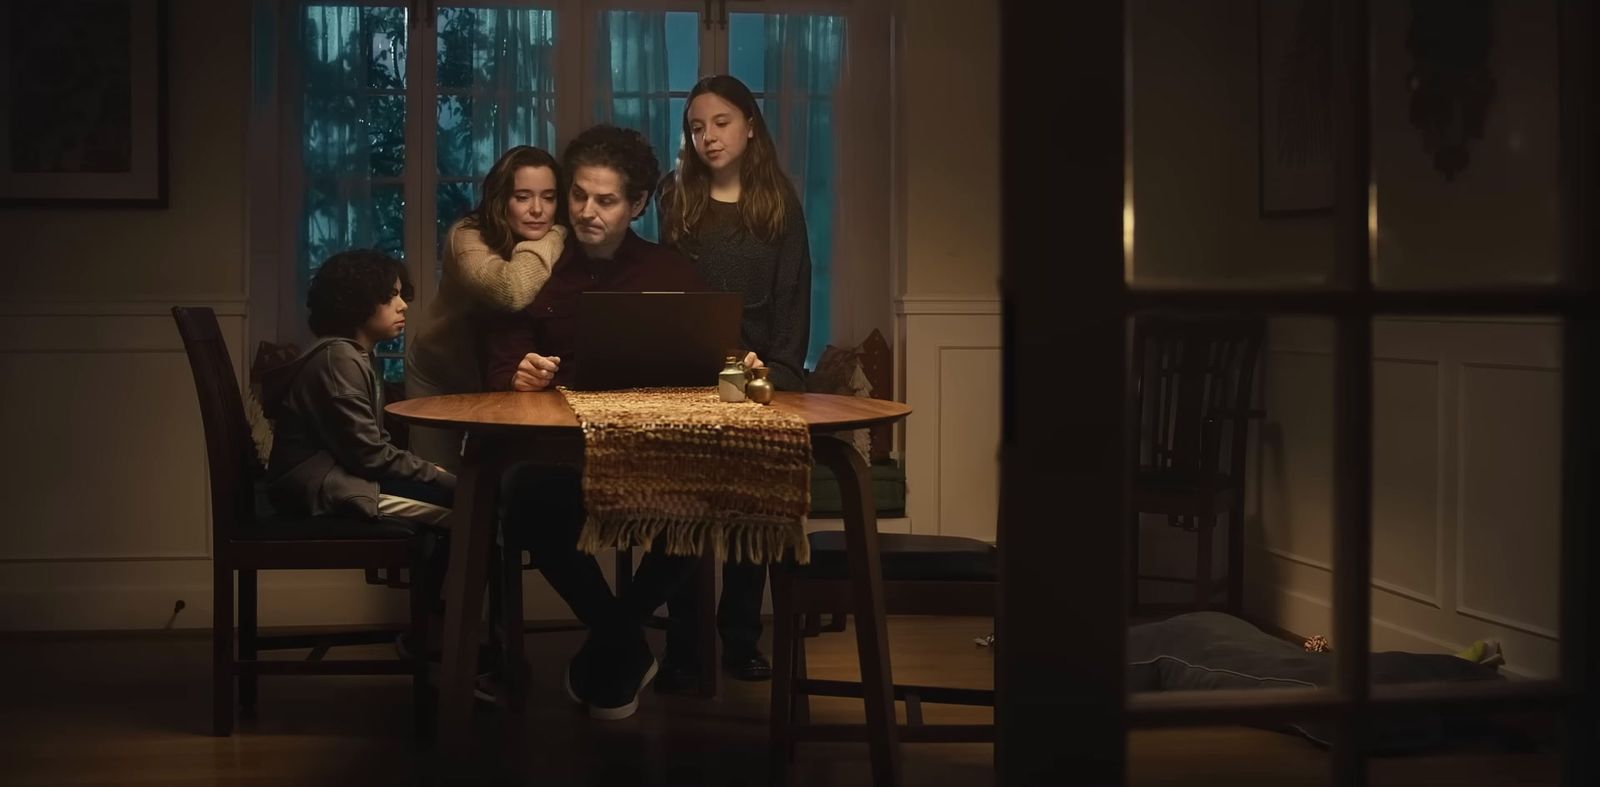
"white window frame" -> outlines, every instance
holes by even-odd
[[[831,325],[812,328],[828,331],[830,343],[855,344],[873,328],[892,334],[893,251],[900,246],[900,231],[893,225],[890,117],[891,0],[534,0],[524,3],[501,0],[360,0],[359,5],[405,7],[418,16],[408,34],[406,74],[408,111],[406,134],[407,157],[403,181],[407,208],[404,248],[418,303],[429,303],[436,289],[435,162],[436,39],[433,12],[438,6],[495,7],[523,5],[554,10],[556,17],[556,151],[588,124],[598,89],[590,69],[600,13],[612,10],[688,11],[700,14],[699,64],[702,75],[729,71],[726,13],[813,13],[846,16],[846,59],[836,100],[841,124],[836,172],[851,174],[837,179],[831,280]],[[252,94],[248,147],[249,172],[250,340],[305,343],[310,339],[297,286],[298,238],[303,192],[299,116],[292,101],[298,94],[298,27],[301,7],[319,0],[253,0],[256,89]],[[565,33],[576,17],[582,32],[575,43]],[[671,168],[675,151],[661,151],[663,170]],[[272,35],[259,35],[263,25]]]

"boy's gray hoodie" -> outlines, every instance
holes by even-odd
[[[358,513],[372,519],[378,516],[379,482],[393,478],[436,483],[453,490],[456,478],[411,452],[393,446],[382,424],[384,401],[383,388],[372,366],[369,354],[352,339],[325,336],[292,362],[263,373],[263,409],[274,422],[274,439],[267,472],[267,494],[275,509],[286,514]]]

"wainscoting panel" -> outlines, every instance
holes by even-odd
[[[1438,364],[1430,361],[1379,358],[1374,361],[1374,387],[1384,406],[1374,410],[1374,440],[1373,517],[1384,526],[1375,529],[1372,572],[1374,586],[1438,608],[1439,604],[1439,533],[1441,522],[1439,504],[1439,416]]]
[[[1554,676],[1558,668],[1560,331],[1551,320],[1392,318],[1374,323],[1374,475],[1373,642],[1375,648],[1450,652],[1478,639],[1498,638],[1504,644],[1508,673],[1524,676]],[[1332,336],[1325,321],[1283,319],[1272,322],[1265,359],[1263,395],[1267,416],[1260,430],[1247,519],[1247,607],[1250,612],[1287,629],[1305,634],[1331,634],[1331,562]]]
[[[1461,368],[1460,477],[1458,529],[1457,610],[1460,614],[1550,638],[1557,637],[1560,504],[1560,373],[1557,369],[1467,363]]]
[[[992,541],[996,536],[998,505],[998,470],[1000,391],[1000,328],[999,301],[992,298],[977,299],[909,296],[898,302],[896,349],[902,399],[914,409],[903,428],[903,458],[907,475],[907,514],[912,532],[963,536]]]
[[[0,461],[0,489],[12,505],[7,527],[0,529],[0,627],[9,629],[150,628],[171,623],[175,600],[184,599],[183,625],[201,624],[195,611],[197,577],[209,587],[209,498],[204,440],[192,377],[169,310],[173,302],[195,303],[191,298],[113,302],[0,303],[0,430],[11,447]],[[246,309],[242,299],[204,301],[215,309],[239,374],[245,362]]]
[[[1267,418],[1258,431],[1263,435],[1259,464],[1263,483],[1280,494],[1264,496],[1260,538],[1267,549],[1287,559],[1323,567],[1331,562],[1332,504],[1332,406],[1333,358],[1330,350],[1293,347],[1268,347],[1264,363]],[[1279,391],[1293,391],[1289,398],[1279,398]]]

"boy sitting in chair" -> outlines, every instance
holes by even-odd
[[[401,335],[412,290],[404,264],[376,250],[353,250],[332,256],[315,272],[307,297],[309,324],[318,339],[300,358],[263,374],[264,408],[274,422],[274,438],[267,471],[267,493],[272,504],[280,513],[400,518],[422,524],[437,524],[451,512],[456,478],[451,473],[393,444],[383,425],[384,390],[370,355],[375,345]]]

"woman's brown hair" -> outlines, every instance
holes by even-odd
[[[752,130],[752,136],[739,163],[741,189],[738,207],[742,225],[747,232],[763,241],[772,242],[782,234],[794,187],[778,165],[776,149],[754,96],[744,83],[729,75],[715,75],[702,78],[688,94],[682,121],[683,140],[675,173],[661,194],[664,218],[663,243],[673,246],[694,232],[705,212],[710,199],[710,170],[695,151],[688,110],[697,97],[709,93],[722,98],[744,114]]]
[[[535,147],[523,145],[510,148],[494,163],[483,181],[479,203],[464,217],[463,226],[479,230],[487,246],[508,261],[521,238],[513,231],[507,209],[508,203],[515,189],[515,172],[524,167],[545,167],[550,169],[557,183],[556,215],[553,222],[562,223],[565,217],[564,201],[561,197],[561,169],[555,158],[545,150]]]

